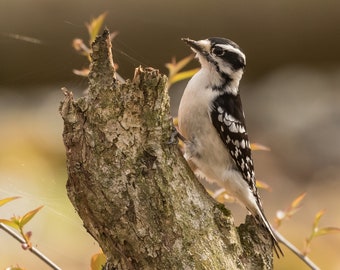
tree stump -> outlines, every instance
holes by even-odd
[[[169,110],[169,98],[166,87],[167,78],[156,70],[151,68],[137,68],[133,80],[122,83],[115,79],[109,33],[106,29],[103,34],[96,39],[92,46],[92,60],[89,78],[89,91],[87,95],[75,100],[71,91],[64,90],[65,97],[60,106],[60,112],[64,121],[63,139],[66,148],[68,177],[67,186],[68,196],[82,220],[86,229],[97,241],[108,259],[105,269],[249,269],[272,269],[272,250],[271,241],[251,217],[237,229],[230,213],[225,207],[212,199],[198,181],[188,166],[176,144],[169,144],[173,128]]]

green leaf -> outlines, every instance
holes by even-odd
[[[286,211],[286,215],[289,219],[291,217],[301,209],[301,207],[300,205],[302,201],[306,195],[306,193],[303,193],[298,196],[298,197],[294,199]]]
[[[324,227],[326,228],[317,229],[317,230],[314,234],[315,238],[317,236],[328,235],[326,234],[340,233],[340,228],[334,227]]]
[[[8,270],[25,270],[25,269],[18,266],[11,266],[4,269]]]
[[[198,68],[194,69],[193,69],[186,71],[178,73],[173,76],[169,77],[169,83],[172,84],[176,83],[176,82],[190,78],[200,69]]]
[[[99,252],[101,253],[94,254],[91,258],[91,270],[101,270],[105,264],[107,260],[106,256],[102,253],[104,252]]]
[[[20,231],[20,226],[18,220],[15,218],[10,219],[12,220],[4,219],[0,219],[0,223],[2,223],[11,227],[19,231]]]
[[[325,212],[324,210],[320,210],[315,216],[313,224],[313,230],[316,230],[318,227],[319,222],[321,218],[324,214]]]
[[[93,42],[99,33],[100,30],[107,15],[107,12],[104,12],[97,17],[92,19],[90,23],[88,24],[86,24],[90,38],[90,44]]]
[[[73,69],[73,73],[76,75],[84,77],[87,77],[89,74],[90,70],[88,68],[84,68],[81,70]]]
[[[301,207],[300,205],[302,201],[306,195],[306,193],[303,193],[301,194],[293,200],[287,209],[283,211],[279,211],[277,212],[275,221],[278,228],[281,225],[283,220],[291,218],[295,213],[299,211]]]
[[[257,143],[251,143],[250,146],[251,150],[256,151],[270,151],[270,148],[261,144]]]
[[[192,54],[184,58],[177,62],[175,58],[172,59],[172,62],[165,64],[169,71],[169,76],[167,77],[171,77],[175,75],[176,74],[188,64],[194,58],[194,54]]]
[[[305,193],[303,193],[300,195],[295,199],[294,200],[291,204],[291,208],[294,209],[300,206],[300,204],[306,195],[306,191]]]
[[[264,189],[268,191],[271,191],[271,187],[266,183],[260,180],[256,179],[256,187],[259,188]]]
[[[21,198],[18,196],[14,196],[16,197],[11,197],[5,198],[0,200],[0,206],[2,206],[7,203],[16,199]]]
[[[22,227],[30,221],[35,215],[43,206],[41,206],[27,213],[22,217],[20,219],[19,225]]]

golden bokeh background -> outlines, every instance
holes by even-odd
[[[166,74],[165,63],[175,56],[179,59],[189,54],[189,50],[179,38],[188,37],[198,39],[214,36],[228,37],[238,43],[247,55],[247,68],[241,86],[242,96],[251,140],[271,147],[271,152],[254,152],[256,176],[273,187],[271,192],[261,191],[268,219],[274,220],[276,211],[287,207],[293,199],[303,192],[307,192],[302,208],[293,218],[282,225],[279,231],[298,247],[303,249],[303,241],[309,235],[315,214],[322,209],[327,210],[319,225],[340,227],[339,203],[340,185],[340,35],[340,3],[336,1],[290,0],[230,1],[226,0],[198,1],[114,0],[92,1],[0,0],[0,198],[18,196],[22,198],[0,207],[0,218],[9,218],[13,215],[21,215],[41,205],[45,206],[26,227],[33,232],[32,242],[36,246],[63,269],[90,269],[90,257],[100,249],[91,236],[87,234],[66,195],[66,179],[65,152],[62,140],[62,121],[58,111],[59,102],[63,97],[60,88],[65,86],[79,96],[87,86],[87,80],[73,74],[71,69],[80,69],[87,66],[87,59],[76,53],[71,46],[73,38],[88,39],[84,23],[104,12],[108,12],[105,24],[112,31],[119,31],[119,35],[113,41],[114,60],[119,64],[119,73],[125,78],[132,78],[134,68],[140,65],[156,67]],[[26,269],[49,269],[30,253],[23,250],[16,241],[0,230],[0,269],[17,264]],[[310,256],[322,269],[340,269],[340,235],[334,234],[314,239]],[[286,257],[275,261],[275,269],[309,269],[285,248]],[[180,96],[185,86],[185,82],[174,85],[170,91],[173,113],[175,117]],[[229,205],[238,223],[243,221],[246,212],[236,205]],[[197,67],[198,63],[194,62],[189,67]]]

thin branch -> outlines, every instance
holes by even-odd
[[[284,245],[290,250],[297,256],[307,265],[313,270],[319,270],[321,269],[317,266],[316,266],[314,262],[310,260],[310,258],[304,255],[291,243],[283,236],[277,231],[275,229],[275,233],[278,241],[282,243]]]
[[[30,247],[29,250],[40,259],[43,261],[53,269],[56,270],[60,270],[62,269],[58,266],[42,253],[37,249],[34,247]],[[0,223],[0,229],[4,230],[6,232],[19,242],[22,244],[26,244],[26,241],[20,236],[13,231],[5,225],[2,223]]]

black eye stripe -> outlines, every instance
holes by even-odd
[[[235,70],[237,70],[241,68],[244,68],[245,64],[243,58],[238,54],[234,52],[228,51],[224,51],[224,53],[221,58],[225,61],[231,64],[231,67]]]
[[[215,56],[230,64],[230,65],[233,70],[237,70],[245,67],[245,63],[243,57],[237,53],[232,51],[230,51],[219,46],[217,45],[219,44],[213,44],[212,48],[210,53]]]

